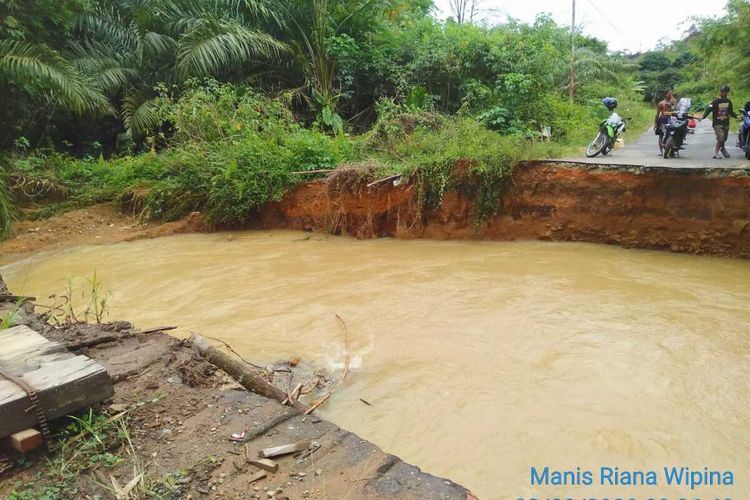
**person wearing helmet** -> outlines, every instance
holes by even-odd
[[[712,124],[716,137],[716,142],[714,159],[721,159],[723,154],[724,159],[731,157],[725,147],[725,143],[728,137],[729,131],[729,117],[738,118],[738,116],[734,111],[732,101],[727,97],[730,89],[727,85],[721,85],[719,98],[715,99],[705,111],[703,115],[704,120],[709,114],[713,114]]]

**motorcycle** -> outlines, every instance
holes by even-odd
[[[610,116],[599,124],[599,130],[596,137],[587,147],[586,152],[586,157],[594,157],[600,154],[607,155],[613,148],[618,138],[627,127],[627,122],[614,111],[617,105],[617,100],[613,98],[605,98],[602,102],[611,112]]]
[[[738,136],[739,142],[739,147],[744,151],[746,159],[750,160],[750,112],[742,110],[741,112],[743,117]]]
[[[685,139],[690,130],[690,124],[694,117],[690,116],[691,100],[687,98],[681,98],[678,103],[674,112],[665,128],[662,145],[664,159],[673,158],[680,150],[684,149]]]

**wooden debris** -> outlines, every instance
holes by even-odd
[[[369,183],[365,186],[368,187],[368,188],[379,184],[398,179],[402,177],[402,174],[395,174]]]
[[[210,345],[204,337],[194,334],[191,338],[191,342],[195,349],[205,357],[207,361],[213,364],[234,378],[241,385],[247,389],[258,394],[274,399],[280,402],[285,401],[288,397],[285,391],[274,385],[263,377],[261,371],[254,369],[243,362],[230,357],[225,353]],[[309,407],[298,401],[295,400],[290,402],[291,406],[301,412],[307,411]]]
[[[177,326],[165,326],[161,327],[156,327],[144,330],[139,331],[137,330],[132,332],[132,333],[137,334],[146,334],[157,333],[167,331],[174,330],[178,328]]]
[[[49,341],[36,332],[25,326],[18,326],[0,331],[0,367],[9,374],[21,380],[28,386],[33,388],[47,420],[51,420],[112,397],[114,393],[112,379],[102,366],[85,356],[71,354],[62,344]],[[39,416],[35,410],[28,411],[34,406],[26,390],[8,378],[0,376],[0,438],[37,425]]]
[[[8,437],[8,443],[12,448],[21,453],[26,453],[42,445],[43,443],[43,437],[41,433],[35,429],[31,428],[12,434]]]
[[[290,172],[291,174],[302,175],[306,174],[310,174],[325,173],[332,172],[336,169],[315,169],[317,170],[298,171],[294,171]]]
[[[36,297],[26,296],[20,296],[8,294],[0,294],[0,302],[9,301],[17,301],[32,302],[36,300]]]
[[[305,412],[306,416],[307,415],[311,413],[320,406],[328,400],[332,395],[334,391],[333,389],[327,393],[320,399],[308,408]]]
[[[367,401],[361,398],[359,398],[360,401],[368,406],[372,407],[373,405]]]
[[[73,343],[66,344],[69,350],[75,351],[100,345],[102,344],[114,342],[134,336],[132,333],[113,333],[115,334],[103,335],[95,338],[83,340]]]
[[[261,456],[265,458],[271,458],[282,455],[299,452],[307,449],[311,444],[311,440],[303,440],[297,442],[263,449],[261,452]]]
[[[265,478],[267,475],[266,471],[260,470],[246,479],[248,483],[252,483],[258,480]]]
[[[255,460],[251,459],[246,461],[250,464],[266,471],[274,473],[278,471],[279,465],[272,460],[268,459],[259,459]]]
[[[290,401],[294,401],[298,400],[300,393],[300,392],[304,385],[305,384],[299,383],[295,388],[293,391],[287,393],[287,397],[283,402],[282,400],[282,404],[286,404]]]

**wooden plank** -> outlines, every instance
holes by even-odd
[[[35,388],[41,405],[45,410],[48,420],[54,419],[111,397],[114,393],[111,378],[103,367],[86,356],[76,355],[69,352],[60,344],[49,341],[26,326],[19,326],[9,329],[0,331],[0,366]],[[35,412],[26,411],[31,405],[27,393],[15,383],[0,376],[0,438],[33,426],[38,423]]]
[[[268,459],[261,459],[255,460],[251,459],[247,461],[248,463],[263,470],[274,473],[278,471],[279,465],[272,460]]]
[[[8,437],[8,443],[12,448],[21,453],[26,453],[42,445],[43,443],[43,437],[41,433],[35,429],[31,428],[13,434]]]
[[[266,472],[261,470],[252,475],[245,480],[249,483],[252,483],[261,479],[265,478],[268,474]]]

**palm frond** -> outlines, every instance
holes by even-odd
[[[86,38],[102,41],[115,48],[119,51],[134,51],[138,45],[139,37],[139,33],[137,25],[132,21],[126,21],[124,17],[116,10],[100,9],[91,13],[80,16],[77,20],[76,25],[77,30]]]
[[[136,63],[134,54],[117,52],[105,44],[97,41],[89,41],[84,44],[75,45],[72,49],[73,63],[81,73],[90,75],[105,94],[111,95],[123,87],[139,78],[139,73]]]
[[[105,95],[92,79],[81,74],[75,66],[54,49],[42,44],[34,44],[21,41],[0,40],[0,72],[4,73],[8,78],[25,83],[41,80],[48,84],[50,100],[75,112],[82,113],[87,112],[98,113],[111,111],[110,105]]]
[[[148,31],[142,35],[139,41],[139,50],[144,58],[155,58],[173,51],[177,47],[177,42],[170,36],[152,31]]]
[[[193,27],[180,38],[177,55],[177,73],[184,78],[191,76],[205,76],[214,74],[232,64],[240,64],[248,61],[255,57],[261,57],[268,58],[276,56],[286,49],[285,45],[266,33],[247,28],[236,20],[206,17],[197,21]]]
[[[132,90],[123,97],[122,108],[122,117],[127,131],[130,137],[134,138],[145,135],[145,133],[158,127],[161,123],[157,98],[153,98],[146,92],[136,90]]]

